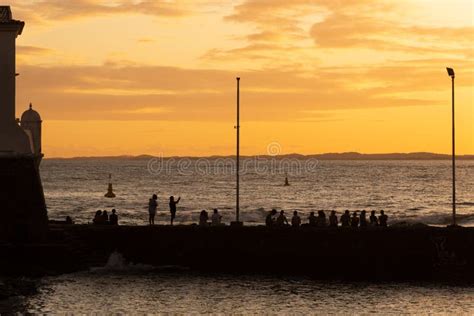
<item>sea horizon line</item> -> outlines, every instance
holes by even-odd
[[[370,153],[348,152],[328,152],[330,153],[308,154],[293,153],[273,155],[267,154],[257,155],[240,155],[241,159],[254,158],[272,158],[277,159],[294,158],[305,159],[310,158],[324,160],[449,160],[453,157],[449,154],[426,152],[414,152]],[[45,157],[44,160],[107,160],[114,159],[116,160],[125,159],[137,160],[159,158],[166,159],[204,159],[235,158],[235,155],[198,155],[194,156],[190,155],[172,155],[168,156],[160,155],[143,154],[137,155],[125,155],[85,156],[59,157]],[[465,160],[474,160],[474,154],[464,154],[460,155],[456,155],[456,159]]]

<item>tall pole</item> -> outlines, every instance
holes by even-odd
[[[239,181],[240,169],[240,77],[236,77],[237,83],[237,123],[236,128],[237,136],[236,143],[237,141],[236,156],[236,223],[240,222],[239,219],[240,208],[239,203],[240,185]]]
[[[452,80],[452,226],[456,226],[456,190],[455,183],[456,179],[455,174],[455,89],[455,74],[454,69],[447,67],[447,71]]]
[[[453,226],[456,226],[456,188],[455,183],[456,179],[455,174],[455,96],[454,89],[455,85],[454,83],[455,77],[454,73],[451,77],[452,81],[452,220]]]

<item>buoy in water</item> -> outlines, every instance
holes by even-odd
[[[113,187],[111,179],[111,174],[109,174],[109,181],[107,193],[104,196],[108,198],[115,198],[116,196],[113,191]]]

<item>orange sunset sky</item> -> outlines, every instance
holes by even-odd
[[[367,153],[410,152],[424,151],[449,153],[451,149],[451,85],[445,67],[450,66],[456,69],[457,154],[474,154],[473,108],[474,60],[473,0],[259,0],[225,1],[187,0],[13,0],[4,4],[11,6],[14,18],[26,21],[24,32],[17,41],[17,113],[18,117],[31,101],[43,117],[43,147],[46,157],[55,157],[154,154],[203,156],[233,154],[235,146],[235,76],[241,76],[241,148],[243,154],[265,154],[268,143],[279,142],[283,153],[314,153],[356,151]]]

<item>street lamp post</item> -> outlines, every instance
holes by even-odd
[[[240,77],[236,77],[237,83],[237,123],[235,127],[236,129],[236,214],[236,218],[234,222],[230,222],[232,226],[241,226],[244,224],[240,220],[240,162]]]
[[[455,183],[456,179],[455,174],[455,100],[454,87],[455,73],[452,68],[447,68],[448,75],[451,77],[452,81],[452,227],[456,226],[456,188]]]

